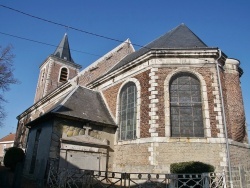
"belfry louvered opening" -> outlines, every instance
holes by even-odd
[[[62,82],[68,81],[67,80],[68,76],[68,72],[67,68],[63,67],[61,70],[60,77],[59,81]]]

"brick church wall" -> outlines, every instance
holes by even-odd
[[[46,94],[50,93],[52,91],[62,84],[64,83],[60,82],[59,81],[60,71],[63,66],[64,68],[64,65],[60,63],[55,61],[56,62],[51,63],[51,71],[49,73],[49,82],[47,83]],[[77,75],[78,72],[77,69],[67,66],[68,70],[68,79],[70,79]],[[53,69],[52,67],[53,65]]]
[[[225,73],[224,78],[224,84],[225,90],[227,94],[225,97],[226,103],[226,108],[228,112],[227,115],[227,125],[230,129],[228,130],[230,134],[229,133],[229,138],[232,138],[234,141],[243,142],[246,134],[245,119],[244,109],[241,90],[239,77],[238,74],[229,73]]]
[[[148,70],[146,71],[141,73],[135,76],[135,78],[139,80],[141,88],[141,105],[140,110],[141,108],[140,117],[140,138],[143,138],[150,137],[149,128],[150,128],[149,123],[149,87],[150,87],[149,80],[149,75],[150,71]]]

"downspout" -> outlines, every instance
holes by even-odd
[[[219,56],[215,61],[217,71],[219,86],[220,95],[222,108],[222,113],[224,125],[225,136],[226,140],[226,151],[228,162],[229,173],[229,177],[230,187],[233,188],[232,173],[231,168],[230,151],[228,140],[227,126],[226,119],[225,111],[224,100],[222,91],[222,87],[221,83],[219,67],[220,66],[218,62],[218,60],[221,58],[222,54],[221,56],[221,51],[222,50],[218,49],[219,53]]]

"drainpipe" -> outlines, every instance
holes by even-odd
[[[222,87],[221,83],[219,67],[220,66],[218,62],[218,61],[221,57],[221,51],[222,50],[218,49],[219,53],[219,56],[215,61],[217,71],[219,86],[220,95],[222,108],[222,113],[224,125],[225,136],[226,140],[226,150],[228,162],[229,173],[229,177],[230,187],[233,188],[232,174],[231,167],[230,152],[228,140],[227,126],[225,113],[224,100],[222,91]]]

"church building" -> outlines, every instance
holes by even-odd
[[[183,23],[140,49],[136,51],[129,39],[125,41],[82,70],[80,65],[75,62],[71,56],[68,38],[66,33],[53,54],[48,56],[46,60],[41,64],[37,85],[34,104],[17,117],[18,122],[15,145],[22,148],[26,151],[26,158],[24,168],[24,174],[32,178],[39,179],[46,177],[50,164],[58,168],[74,168],[121,172],[170,173],[170,165],[177,162],[198,161],[213,165],[220,172],[230,165],[246,164],[250,162],[250,148],[246,131],[245,115],[240,80],[243,71],[240,67],[240,60],[230,58],[217,47],[209,47]]]

